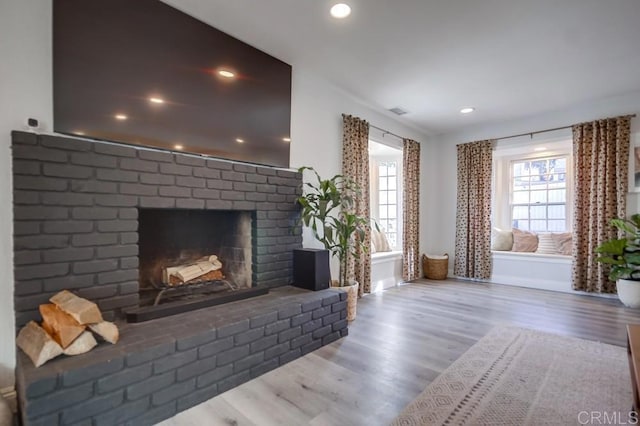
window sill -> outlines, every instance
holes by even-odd
[[[390,260],[402,259],[402,251],[390,251],[388,252],[380,252],[374,253],[371,255],[372,263],[382,262]]]
[[[536,262],[551,263],[570,263],[572,259],[572,256],[561,255],[557,254],[544,254],[532,252],[523,252],[501,251],[491,251],[493,259],[510,260],[524,260]]]

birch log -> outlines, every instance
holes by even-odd
[[[54,304],[45,304],[38,306],[43,319],[42,328],[51,335],[62,348],[67,348],[79,335],[83,333],[86,327],[80,324],[70,315],[60,309]]]
[[[67,290],[63,290],[50,298],[50,301],[74,318],[79,324],[100,323],[103,319],[100,310],[96,304],[85,299],[77,296]]]
[[[17,345],[32,361],[37,368],[49,360],[54,358],[63,353],[62,347],[41,327],[35,321],[31,321],[23,327],[19,333],[16,340]]]

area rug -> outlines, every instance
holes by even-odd
[[[394,420],[393,425],[550,425],[595,424],[596,419],[618,419],[614,424],[632,424],[635,414],[629,412],[632,405],[632,393],[626,349],[621,347],[514,327],[495,327],[439,376]]]

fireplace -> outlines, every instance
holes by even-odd
[[[203,307],[210,306],[264,294],[268,291],[266,287],[252,286],[253,235],[254,211],[173,209],[139,209],[138,215],[139,279],[139,308],[127,311],[127,321],[140,322]]]
[[[67,289],[98,304],[107,320],[122,319],[132,310],[145,309],[163,288],[159,265],[171,266],[180,262],[189,263],[214,254],[221,260],[224,280],[240,294],[288,285],[292,280],[293,250],[302,246],[301,228],[297,221],[298,211],[295,201],[301,190],[301,175],[296,172],[179,153],[173,153],[96,141],[22,132],[13,132],[15,288],[16,325],[20,327],[30,320],[39,320],[38,306],[60,290]],[[227,294],[218,301],[230,300]],[[193,298],[189,293],[178,297]],[[158,289],[149,290],[156,282]]]
[[[121,338],[117,345],[101,344],[90,353],[71,357],[61,356],[38,368],[19,350],[17,356],[16,382],[24,424],[153,424],[347,335],[346,294],[330,289],[314,292],[291,287],[293,251],[303,246],[295,201],[301,190],[301,176],[296,172],[193,156],[64,137],[13,132],[15,314],[18,328],[30,320],[40,321],[38,306],[63,288],[98,303],[105,319],[119,321]],[[231,294],[270,289],[264,296],[139,323],[122,323],[126,311],[151,309],[148,286],[162,286],[162,269],[175,264],[186,265],[214,255],[220,259],[223,278],[239,288]],[[189,296],[159,306],[182,306],[194,300]],[[225,302],[230,296],[225,293],[216,298]]]
[[[172,288],[205,283],[200,277],[212,274],[220,281],[228,282],[231,289],[252,288],[251,276],[252,246],[252,213],[247,211],[155,209],[140,209],[138,223],[140,305],[150,304],[149,295],[155,300],[158,288]],[[167,269],[193,264],[200,260],[216,255],[218,269],[205,273],[185,282],[174,276],[167,273]]]

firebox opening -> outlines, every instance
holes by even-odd
[[[223,295],[252,287],[252,213],[248,211],[158,209],[139,209],[139,276],[140,306],[155,306],[167,303],[212,296],[212,294]]]

